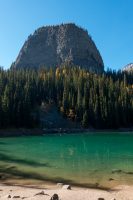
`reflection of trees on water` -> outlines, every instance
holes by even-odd
[[[112,142],[108,143],[105,139],[104,143],[100,137],[100,139],[95,137],[93,139],[85,135],[81,136],[81,135],[70,136],[66,136],[58,137],[54,136],[54,142],[52,136],[50,136],[50,142],[46,137],[44,142],[42,137],[41,140],[41,144],[39,139],[36,143],[36,139],[33,140],[30,146],[30,153],[26,155],[26,159],[22,158],[27,150],[23,149],[25,152],[22,151],[18,152],[14,152],[15,149],[19,148],[19,144],[13,143],[15,145],[13,149],[12,146],[14,145],[8,147],[9,140],[7,144],[1,141],[0,142],[0,172],[9,176],[20,177],[26,179],[46,180],[55,181],[69,181],[69,183],[73,182],[74,184],[79,183],[87,184],[88,183],[101,183],[101,181],[107,181],[111,178],[117,177],[117,181],[120,176],[115,173],[112,176],[112,170],[115,169],[122,170],[121,177],[132,177],[133,165],[133,157],[131,148],[128,153],[124,150],[120,148],[123,146],[117,147],[117,140],[114,147]],[[36,149],[38,145],[38,141],[40,146]],[[34,154],[37,150],[36,157]],[[27,138],[25,145],[27,145]]]

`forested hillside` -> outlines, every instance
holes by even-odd
[[[61,68],[52,69],[46,70],[44,67],[38,70],[32,69],[17,69],[19,70],[12,69],[5,71],[0,68],[0,128],[15,127],[34,127],[39,126],[39,108],[43,102],[49,103],[53,103],[58,106],[59,111],[63,116],[79,122],[83,127],[106,128],[133,127],[133,75],[128,73],[114,72],[109,71],[101,75],[92,74],[85,70],[75,67],[63,67]]]

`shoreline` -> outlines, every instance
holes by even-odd
[[[8,129],[0,129],[0,137],[9,137],[30,136],[41,136],[45,135],[60,134],[76,134],[80,133],[89,134],[102,133],[108,134],[113,133],[123,134],[128,132],[128,134],[133,134],[133,128],[128,128],[110,129],[93,129],[73,128],[74,129],[69,128],[65,129],[61,128],[43,129],[37,128],[32,129],[22,128],[10,128]]]
[[[18,199],[37,200],[50,200],[53,195],[56,194],[58,195],[59,199],[64,200],[90,200],[97,200],[100,198],[106,200],[115,200],[113,199],[120,200],[132,200],[133,198],[133,186],[125,185],[121,185],[114,188],[110,191],[101,190],[96,188],[96,189],[89,188],[73,187],[70,189],[63,188],[61,185],[52,186],[46,185],[44,187],[38,188],[34,185],[33,186],[23,185],[15,185],[7,184],[9,185],[1,184],[0,185],[0,198],[4,200],[5,199],[9,199],[9,198],[13,199],[17,198]]]
[[[47,188],[55,187],[54,188],[58,185],[59,182],[62,185],[71,185],[72,187],[88,189],[96,189],[106,191],[112,191],[114,187],[116,187],[120,185],[120,183],[114,183],[110,185],[109,183],[108,186],[102,185],[96,182],[97,183],[75,183],[68,180],[69,181],[55,180],[57,181],[51,180],[45,179],[47,180],[24,179],[18,176],[19,177],[10,178],[12,177],[7,178],[7,177],[3,179],[1,178],[0,180],[0,184],[6,185],[19,186],[25,187],[25,185],[29,187],[30,187],[34,185],[35,187],[40,189],[46,185],[47,185]],[[1,177],[4,176],[7,174],[0,174]],[[130,187],[130,184],[129,185]]]

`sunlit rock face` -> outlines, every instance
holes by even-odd
[[[82,68],[86,68],[93,72],[100,73],[104,72],[104,66],[103,61],[99,52],[95,44],[89,35],[87,31],[79,27],[74,24],[61,24],[63,25],[52,26],[48,26],[37,29],[34,34],[29,36],[27,40],[24,44],[13,66],[13,67],[18,68],[25,67],[23,68],[30,67],[35,67],[37,68],[42,66],[51,67],[55,67],[60,66],[64,64],[80,66]]]
[[[133,72],[133,63],[131,63],[127,65],[124,67],[123,67],[122,71]]]

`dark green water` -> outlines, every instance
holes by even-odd
[[[37,180],[47,180],[55,182],[65,182],[73,184],[89,185],[112,186],[119,184],[133,184],[133,134],[108,134],[96,133],[94,134],[86,134],[56,135],[50,135],[34,137],[20,137],[4,138],[0,138],[0,173],[4,174],[9,179],[15,179],[16,183],[20,178],[24,181],[28,179]],[[115,180],[109,180],[110,178]]]

